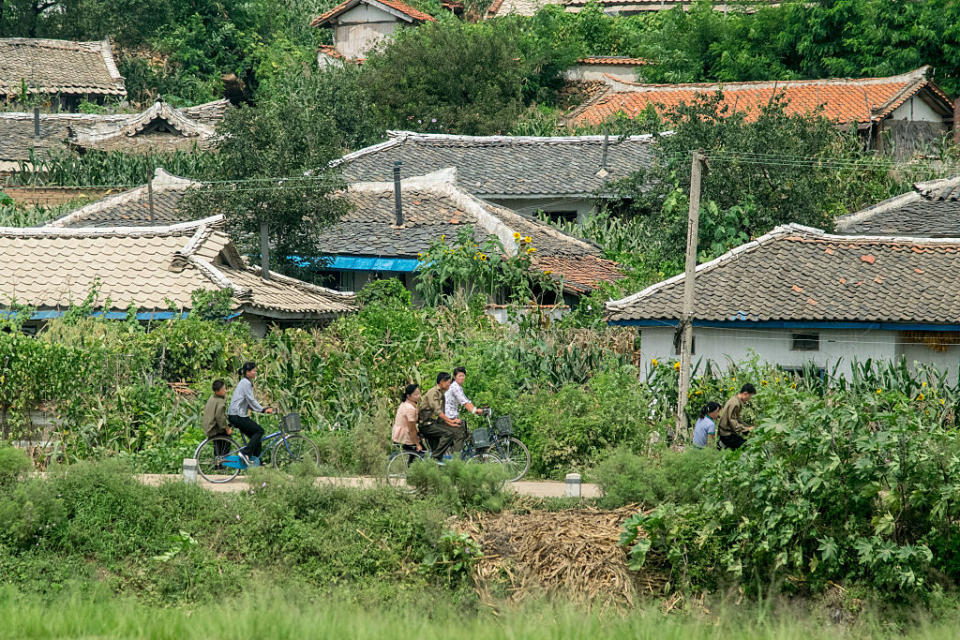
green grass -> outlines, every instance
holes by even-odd
[[[513,640],[616,639],[696,640],[709,639],[833,640],[837,638],[954,638],[956,621],[920,622],[900,631],[868,621],[834,624],[809,613],[799,617],[790,610],[773,612],[757,605],[720,607],[719,613],[664,614],[654,607],[623,613],[588,611],[561,604],[535,603],[516,609],[484,610],[478,613],[465,613],[446,601],[431,600],[395,607],[364,607],[328,599],[303,599],[275,592],[209,605],[173,608],[157,607],[103,593],[63,596],[47,601],[0,588],[0,638],[60,638],[239,639],[257,638],[266,639],[347,638],[366,639],[415,638],[419,640],[483,640],[506,637]]]

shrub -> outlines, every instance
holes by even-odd
[[[856,582],[899,597],[927,594],[938,583],[959,579],[956,551],[960,546],[956,522],[960,512],[960,434],[944,426],[922,392],[913,398],[896,390],[863,395],[834,390],[821,396],[788,388],[779,390],[778,402],[767,407],[768,415],[741,450],[724,454],[704,478],[702,503],[690,506],[667,505],[646,516],[640,515],[628,522],[624,543],[632,545],[631,556],[636,567],[644,564],[648,552],[669,565],[680,585],[710,588],[731,580],[749,587],[786,578],[785,588],[819,591],[831,581]],[[646,540],[639,536],[640,527],[649,534]]]
[[[649,508],[665,502],[681,504],[697,504],[702,498],[700,484],[704,476],[718,460],[719,452],[715,449],[693,449],[681,452],[665,451],[658,457],[641,456],[622,447],[615,450],[595,468],[594,474],[604,494],[600,504],[607,508],[614,508],[635,502]]]
[[[468,464],[454,458],[441,467],[430,459],[411,465],[407,477],[407,483],[422,492],[439,497],[442,503],[458,510],[472,510],[501,511],[510,499],[503,489],[509,474],[500,464]]]
[[[30,459],[25,452],[14,447],[6,446],[0,446],[0,489],[3,489],[22,479],[31,468],[32,464]]]
[[[410,307],[412,303],[412,296],[410,292],[398,278],[387,278],[379,280],[374,280],[363,287],[357,294],[357,301],[363,306],[376,305]]]

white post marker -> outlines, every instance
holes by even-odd
[[[581,475],[577,473],[570,473],[565,476],[566,497],[581,498]]]
[[[198,483],[198,463],[197,459],[189,458],[185,458],[183,461],[183,481],[187,483]]]

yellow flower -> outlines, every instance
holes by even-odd
[[[923,381],[921,386],[924,387],[928,386],[927,385],[927,382]]]
[[[552,270],[546,270],[543,272],[545,275],[549,275],[553,273]]]
[[[536,251],[537,250],[533,247],[529,247],[525,250],[528,255]]]
[[[526,243],[530,243],[532,242],[532,238],[529,236],[525,236],[524,238],[524,242]]]
[[[876,391],[877,394],[881,394],[882,392],[882,390],[878,388]]]
[[[940,404],[943,405],[945,404],[945,399],[941,398],[940,400]]]
[[[791,388],[795,389],[797,388],[797,384],[796,383],[792,383],[791,386]]]
[[[917,397],[918,402],[919,401],[922,401],[924,398],[925,397],[923,393],[919,393]]]
[[[675,362],[674,364],[674,368],[675,370],[679,370],[680,368],[680,362]]]
[[[652,366],[656,367],[659,363],[658,362],[655,358],[651,360],[651,362]]]
[[[445,234],[442,234],[441,237],[441,242],[445,241]]]
[[[766,380],[762,380],[761,383],[762,386],[768,384]]]
[[[513,233],[513,237],[515,240],[519,240],[521,237],[520,233],[516,232]]]
[[[480,254],[480,260],[482,261],[486,261],[487,259],[487,255],[485,254]]]

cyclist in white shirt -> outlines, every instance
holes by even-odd
[[[463,385],[465,381],[466,372],[464,367],[460,366],[453,369],[454,380],[445,394],[444,414],[450,419],[459,422],[459,428],[455,429],[453,447],[454,452],[462,451],[467,438],[466,426],[463,420],[459,419],[459,413],[461,407],[474,414],[480,414],[482,410],[474,406],[466,396],[463,389]]]

